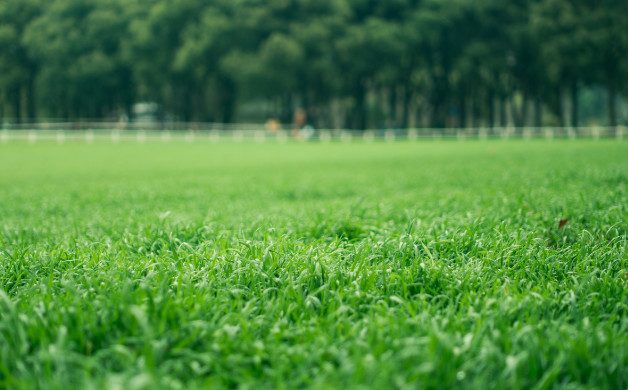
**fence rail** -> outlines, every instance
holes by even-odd
[[[462,140],[481,139],[578,139],[582,138],[597,139],[614,139],[621,140],[628,135],[627,126],[605,127],[583,127],[573,128],[569,127],[479,128],[457,128],[435,129],[424,128],[410,129],[385,129],[358,131],[341,129],[337,130],[268,130],[262,125],[232,125],[227,128],[196,128],[188,126],[184,129],[175,127],[155,128],[122,128],[101,123],[102,126],[92,126],[78,129],[60,124],[40,124],[20,129],[0,129],[0,143],[17,142],[55,142],[59,143],[70,142],[135,142],[142,143],[151,141],[166,142],[182,141],[191,142],[254,142],[258,143],[269,142],[306,141],[333,142],[366,142],[379,141],[390,142],[400,140],[429,140],[452,139]]]

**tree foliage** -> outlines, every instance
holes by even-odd
[[[257,102],[265,102],[266,114],[289,123],[296,108],[305,109],[313,125],[358,128],[389,126],[456,126],[539,125],[550,123],[578,126],[579,91],[586,86],[601,86],[608,92],[608,124],[618,124],[617,97],[628,92],[628,3],[621,0],[517,0],[506,2],[497,0],[218,0],[210,2],[198,0],[3,0],[0,4],[0,115],[18,120],[24,117],[96,118],[130,114],[133,102],[156,101],[171,118],[188,121],[230,122],[239,119],[238,108]],[[571,115],[566,118],[566,94]]]

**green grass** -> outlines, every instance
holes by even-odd
[[[118,144],[0,144],[0,388],[155,388],[192,389],[196,388],[601,389],[628,389],[628,143],[605,141],[523,141],[385,143],[381,144]],[[570,220],[559,229],[560,219]]]

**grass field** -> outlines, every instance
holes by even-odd
[[[196,388],[559,389],[628,389],[628,142],[586,141],[453,141],[408,143],[196,144],[0,144],[0,388],[155,388],[192,389]]]

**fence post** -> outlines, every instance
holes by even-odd
[[[217,130],[213,129],[215,130],[211,130],[209,135],[209,139],[211,143],[215,143],[219,142],[220,138],[220,134],[219,130]]]
[[[90,144],[96,141],[110,141],[114,143],[134,139],[139,143],[160,139],[164,144],[181,138],[189,142],[208,139],[212,143],[221,141],[222,137],[234,142],[250,141],[263,144],[269,140],[283,142],[290,140],[290,133],[285,130],[269,132],[253,127],[240,126],[228,131],[216,130],[191,130],[180,132],[165,129],[161,131],[154,129],[123,130],[119,127],[115,128],[97,127],[87,127],[82,131],[70,128],[71,124],[41,123],[20,131],[15,131],[0,127],[0,144],[5,144],[13,140],[25,141],[32,144],[44,141],[51,141],[60,144],[84,139],[86,143]],[[547,140],[560,139],[575,140],[584,137],[595,141],[606,138],[622,141],[628,133],[628,127],[624,125],[613,127],[592,126],[588,127],[525,127],[516,129],[512,127],[496,127],[492,129],[485,127],[470,128],[424,129],[410,128],[403,130],[388,129],[384,130],[369,129],[362,132],[353,132],[347,129],[332,130],[326,129],[317,131],[317,139],[323,143],[339,140],[343,142],[361,141],[368,142],[380,141],[391,142],[399,140],[415,141],[423,137],[438,140],[455,137],[459,141],[470,139],[486,140],[495,136],[507,140],[512,137],[519,139],[543,138]],[[127,128],[132,128],[130,123]]]
[[[94,134],[92,130],[91,129],[87,129],[85,133],[85,139],[86,143],[90,144],[94,142]]]
[[[257,130],[259,131],[255,131],[255,134],[254,139],[256,143],[264,143],[265,141],[265,131],[261,130]]]
[[[65,141],[65,135],[64,131],[60,130],[58,130],[56,136],[56,140],[58,144],[63,144]]]
[[[233,130],[232,136],[234,141],[240,143],[238,142],[242,142],[244,137],[243,136],[242,131],[238,130]]]
[[[147,138],[146,132],[143,130],[139,131],[138,131],[136,135],[137,142],[141,144],[145,142]]]
[[[328,130],[321,130],[320,133],[319,138],[321,142],[327,143],[331,141],[331,132]]]
[[[37,140],[37,133],[33,130],[31,131],[30,131],[28,136],[28,140],[30,144],[35,144]]]

